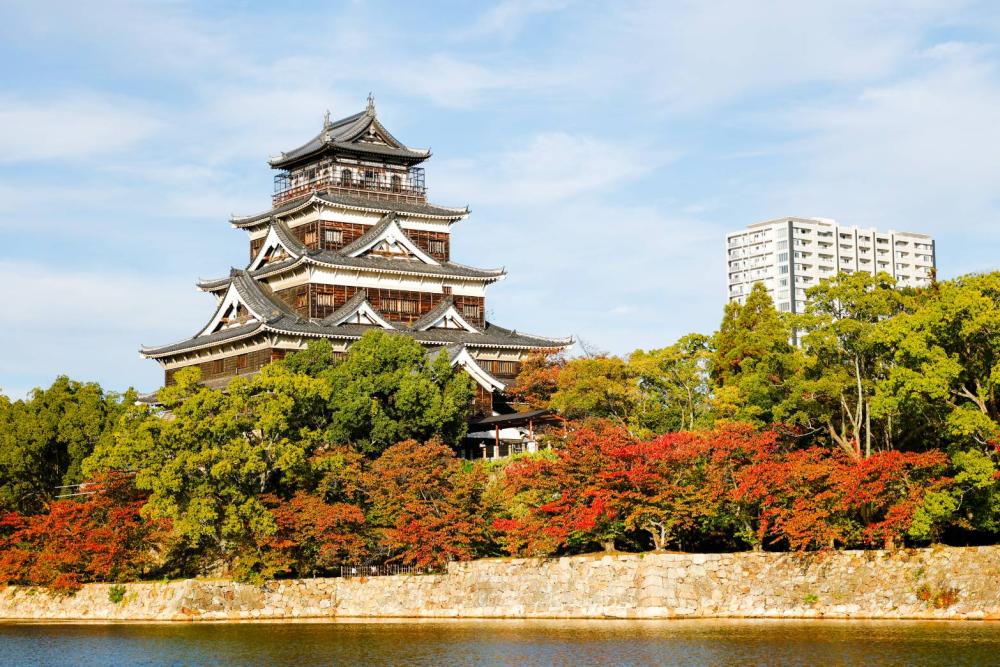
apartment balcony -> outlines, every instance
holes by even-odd
[[[328,190],[350,196],[386,201],[399,201],[415,203],[426,203],[426,191],[423,168],[413,167],[406,174],[378,171],[361,171],[349,173],[343,171],[333,172],[307,179],[298,177],[293,179],[287,172],[276,175],[274,181],[275,190],[272,199],[272,206],[278,206],[285,202],[311,192],[322,190]]]

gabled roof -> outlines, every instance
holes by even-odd
[[[482,367],[469,352],[468,348],[462,344],[451,344],[430,352],[428,356],[432,360],[436,359],[438,355],[443,354],[447,356],[452,367],[460,367],[478,384],[488,391],[502,391],[506,390],[506,385]]]
[[[404,255],[415,257],[425,264],[433,266],[439,266],[440,262],[420,249],[409,237],[399,224],[397,215],[390,214],[383,217],[377,224],[372,226],[361,236],[351,243],[337,251],[340,255],[357,258],[371,252],[382,243],[399,248]]]
[[[343,268],[369,272],[436,277],[447,277],[492,282],[505,278],[505,268],[482,269],[455,262],[437,260],[423,252],[409,238],[394,214],[387,214],[355,241],[338,250],[311,250],[298,240],[282,220],[271,220],[269,230],[261,249],[248,266],[249,275],[257,279],[269,277],[310,264],[331,268]],[[371,254],[360,254],[380,239],[391,235],[405,245],[415,258],[392,258]],[[228,287],[229,282],[239,269],[232,269],[230,278],[204,279],[196,283],[199,289],[210,292],[217,292]],[[289,254],[288,258],[269,263],[260,263],[261,258],[275,242],[280,243]]]
[[[368,300],[366,290],[362,289],[356,292],[345,304],[319,322],[325,326],[337,326],[345,323],[364,324],[363,320],[367,320],[367,324],[378,326],[390,330],[396,328],[384,318],[373,308]]]
[[[198,336],[178,343],[162,346],[141,348],[141,355],[148,358],[168,358],[175,355],[264,334],[352,341],[358,339],[373,327],[367,325],[351,324],[331,324],[323,320],[306,319],[296,315],[281,314],[266,321],[225,329],[219,332]],[[534,350],[564,348],[574,343],[572,338],[550,338],[520,333],[487,322],[479,332],[475,333],[459,329],[432,329],[420,331],[409,328],[395,328],[390,332],[411,337],[423,344],[434,346],[463,345],[470,348]],[[281,300],[261,291],[263,298]]]
[[[322,129],[317,135],[304,144],[268,161],[273,168],[287,168],[316,156],[324,152],[338,152],[372,154],[396,159],[407,164],[415,164],[427,159],[431,154],[429,149],[411,149],[395,138],[378,120],[373,99],[369,96],[367,108],[363,111],[335,121],[330,120],[329,113],[325,116]]]
[[[292,215],[313,206],[332,205],[342,209],[362,211],[382,214],[397,213],[412,217],[420,217],[454,222],[469,216],[469,207],[456,208],[439,206],[420,202],[384,201],[341,194],[334,189],[320,190],[290,200],[266,212],[248,216],[232,216],[229,221],[233,227],[245,229],[264,226],[273,218],[280,218]]]
[[[472,332],[479,332],[479,329],[467,321],[456,309],[454,303],[454,297],[450,295],[440,301],[437,305],[416,321],[412,323],[410,328],[415,331],[425,331],[435,327],[446,318],[450,318],[458,327],[440,327],[443,328],[457,328]]]

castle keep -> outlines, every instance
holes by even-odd
[[[451,261],[451,226],[469,216],[469,209],[440,206],[427,202],[423,164],[431,152],[406,147],[382,126],[370,96],[365,110],[334,122],[325,117],[321,131],[308,142],[268,162],[277,171],[271,210],[255,215],[231,218],[231,224],[249,235],[249,263],[243,268],[233,268],[226,277],[198,282],[199,289],[216,296],[217,308],[205,326],[190,339],[168,345],[142,348],[141,354],[161,364],[168,386],[179,369],[197,365],[205,385],[221,387],[234,377],[251,373],[316,339],[328,339],[340,355],[369,329],[377,328],[416,339],[432,353],[444,353],[474,379],[477,388],[476,411],[483,418],[509,412],[502,399],[506,385],[518,374],[521,360],[530,352],[559,350],[571,344],[571,338],[550,338],[517,332],[486,321],[486,287],[504,278],[505,270],[477,268]]]

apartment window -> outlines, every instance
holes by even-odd
[[[326,243],[332,243],[337,244],[342,243],[343,239],[343,232],[340,230],[327,229],[323,231],[323,238]]]
[[[782,249],[787,249],[788,245],[788,243],[787,239],[785,239],[777,241],[776,246],[779,250]]]
[[[789,267],[786,265],[782,265],[784,266],[779,266],[779,273],[782,274],[787,274],[789,271]]]
[[[788,302],[783,302],[779,304],[779,310],[782,312],[789,312],[790,310],[790,303]]]
[[[787,262],[788,258],[788,252],[778,253],[778,261],[781,262]]]

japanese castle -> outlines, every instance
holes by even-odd
[[[260,214],[230,219],[232,226],[249,233],[249,263],[243,268],[233,268],[227,277],[197,282],[198,288],[215,296],[218,306],[206,325],[189,340],[162,346],[141,348],[141,355],[162,365],[168,386],[179,369],[197,365],[206,386],[223,387],[232,377],[256,373],[263,365],[307,346],[312,339],[328,339],[339,354],[374,327],[416,339],[433,354],[444,353],[476,383],[475,411],[483,436],[489,434],[495,455],[501,455],[501,433],[527,425],[533,416],[513,413],[504,400],[504,390],[519,372],[521,359],[532,352],[561,350],[572,344],[572,338],[548,338],[504,328],[485,320],[486,287],[506,277],[504,268],[482,269],[450,261],[450,227],[469,216],[469,209],[428,204],[422,164],[432,153],[403,145],[380,123],[370,95],[365,110],[334,122],[325,116],[321,131],[307,143],[268,161],[277,172],[271,210]]]

